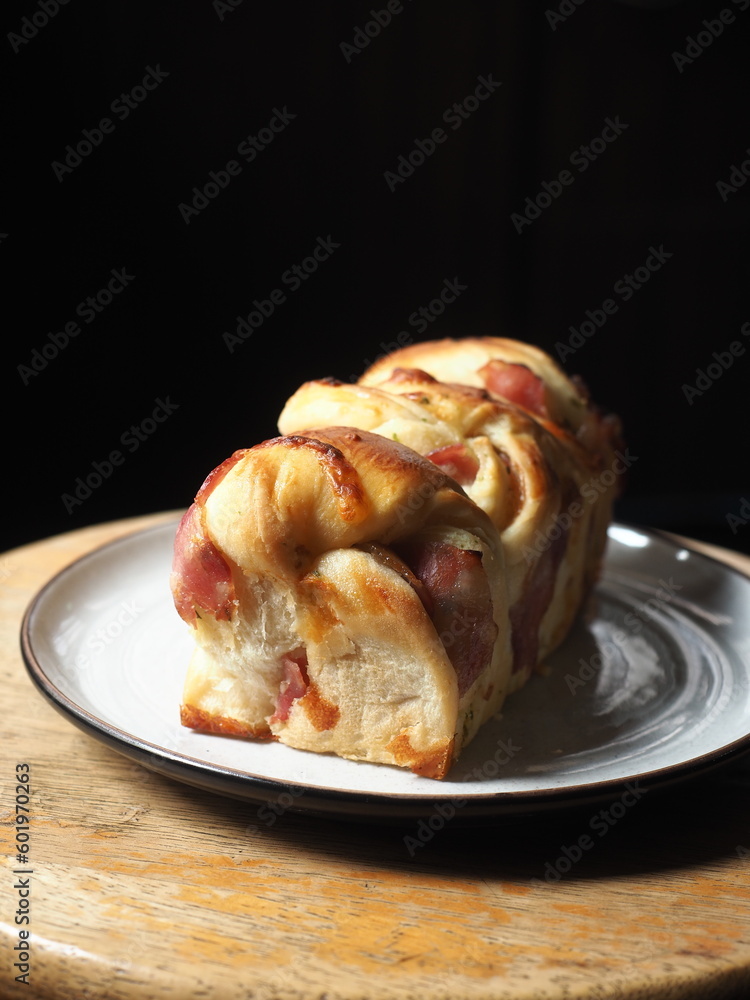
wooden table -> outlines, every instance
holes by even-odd
[[[115,537],[174,516],[172,512],[92,527],[14,550],[0,558],[2,726],[1,834],[5,861],[0,899],[0,997],[56,998],[291,998],[310,1000],[521,998],[706,998],[750,997],[750,767],[742,761],[666,791],[651,790],[556,884],[544,882],[545,867],[580,837],[596,807],[484,829],[446,827],[412,857],[404,844],[416,827],[357,825],[284,813],[272,826],[258,820],[257,807],[186,787],[142,768],[84,735],[48,705],[28,678],[19,653],[18,635],[23,609],[51,574],[83,553]],[[28,761],[31,770],[30,985],[15,982],[20,927],[14,923],[22,892],[16,880],[15,763]],[[749,572],[750,558],[697,545]]]

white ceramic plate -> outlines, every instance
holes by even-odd
[[[536,676],[506,703],[501,716],[488,723],[462,756],[447,781],[437,782],[405,771],[291,749],[278,743],[246,741],[198,733],[181,727],[178,716],[183,679],[192,646],[190,631],[174,611],[168,583],[176,522],[127,536],[84,556],[53,578],[32,601],[22,624],[22,650],[31,678],[56,708],[87,733],[151,769],[191,785],[260,803],[259,818],[291,808],[312,813],[387,820],[425,816],[437,808],[474,821],[621,795],[629,781],[644,787],[684,778],[750,750],[750,580],[719,563],[652,532],[615,525],[610,530],[608,556],[590,620],[579,622],[563,647],[550,659],[548,676]]]

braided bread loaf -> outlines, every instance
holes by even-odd
[[[612,464],[620,425],[591,407],[587,394],[538,349],[496,337],[415,345],[380,360],[353,386],[329,378],[304,384],[287,402],[278,422],[282,436],[236,453],[207,478],[177,530],[172,582],[176,608],[194,630],[196,647],[188,670],[181,712],[183,724],[202,731],[276,740],[301,749],[408,768],[427,777],[444,778],[466,744],[566,635],[599,573],[617,482],[586,490]]]

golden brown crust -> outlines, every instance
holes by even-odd
[[[180,708],[180,720],[182,725],[197,731],[235,737],[274,740],[275,738],[267,724],[252,726],[231,718],[209,713],[188,704],[183,704]]]
[[[355,469],[338,448],[315,437],[305,437],[300,434],[268,440],[255,446],[256,450],[277,446],[281,446],[292,449],[299,448],[308,448],[316,454],[327,476],[331,488],[337,499],[340,516],[344,521],[357,523],[367,516],[367,506],[361,481]],[[348,443],[352,444],[362,439],[357,433],[351,432],[345,436]]]
[[[407,734],[400,734],[388,744],[387,750],[393,754],[395,763],[402,766],[409,766],[413,773],[426,777],[440,779],[445,778],[453,760],[455,740],[451,740],[444,744],[429,749],[425,751],[415,751]]]
[[[308,718],[316,730],[320,732],[333,729],[339,721],[341,713],[339,707],[323,697],[314,682],[310,682],[306,693],[299,701],[300,708],[304,710]]]
[[[560,508],[560,485],[575,478],[579,471],[577,463],[578,451],[550,432],[541,422],[511,403],[492,399],[482,389],[441,383],[419,371],[398,369],[394,378],[375,386],[330,385],[323,382],[312,382],[304,384],[285,405],[282,421],[285,427],[294,426],[294,421],[318,415],[321,421],[339,409],[346,409],[353,421],[365,423],[377,433],[385,435],[390,428],[415,450],[429,448],[436,442],[461,444],[475,450],[488,437],[494,451],[485,449],[480,457],[480,472],[474,485],[465,487],[468,495],[488,512],[499,529],[503,530],[516,520],[527,504],[534,504],[536,517]],[[484,458],[494,467],[496,483],[489,495],[483,493],[485,469]]]
[[[273,439],[248,450],[230,469],[205,502],[207,534],[214,544],[243,570],[264,571],[296,581],[307,572],[314,558],[328,549],[351,546],[367,540],[391,541],[423,524],[434,509],[466,516],[467,502],[457,485],[434,465],[399,443],[350,427],[329,427]]]
[[[493,361],[524,366],[544,383],[546,404],[543,413],[536,412],[535,416],[547,422],[552,433],[566,433],[582,442],[586,452],[589,435],[587,430],[592,410],[587,389],[579,379],[570,378],[548,354],[535,346],[507,338],[485,337],[470,337],[413,344],[380,359],[358,380],[365,385],[380,385],[389,378],[393,369],[407,367],[422,369],[443,383],[456,383],[486,390],[492,386],[491,376]]]

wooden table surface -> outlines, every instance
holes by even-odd
[[[118,536],[175,516],[172,512],[92,527],[13,550],[0,558],[2,746],[0,831],[5,856],[0,898],[0,996],[34,998],[211,998],[294,998],[316,1000],[507,998],[511,1000],[553,998],[741,998],[750,996],[750,768],[743,760],[663,791],[652,789],[554,885],[544,881],[545,869],[585,832],[597,806],[479,829],[447,825],[411,857],[403,838],[416,835],[413,821],[401,827],[361,825],[283,813],[273,825],[259,821],[257,806],[193,789],[146,770],[85,735],[54,710],[33,687],[21,660],[18,637],[22,613],[40,586],[70,560]],[[15,764],[30,764],[29,875],[16,875]],[[30,932],[28,985],[14,981],[24,941],[18,935],[27,925]],[[750,558],[696,545],[749,572]]]

